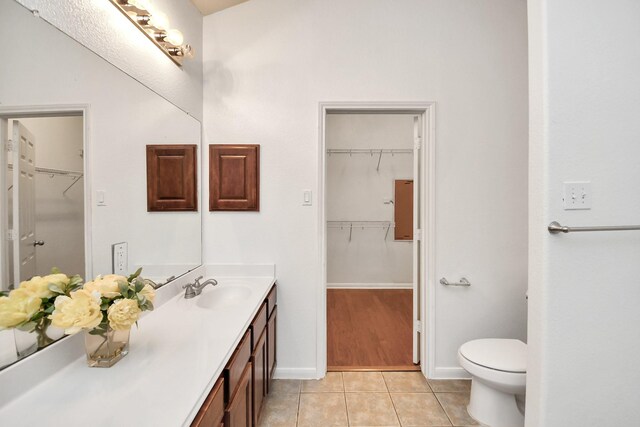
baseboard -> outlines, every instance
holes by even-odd
[[[315,367],[313,368],[296,368],[276,367],[274,374],[274,379],[318,379],[317,371]]]
[[[461,367],[436,367],[435,370],[434,375],[431,379],[470,379],[471,377],[468,372]]]
[[[327,283],[327,288],[330,289],[412,289],[413,287],[412,283]]]

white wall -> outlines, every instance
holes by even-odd
[[[394,221],[394,205],[383,201],[394,199],[394,181],[398,179],[413,179],[413,154],[384,154],[377,169],[379,154],[333,154],[327,156],[327,219],[331,221]],[[350,242],[348,228],[328,228],[327,233],[327,282],[333,287],[346,286],[412,286],[412,241],[394,241],[394,229],[390,228],[385,240],[386,228],[357,228],[352,231],[352,237]],[[371,148],[398,149],[413,149],[413,115],[392,114],[328,114],[326,121],[326,148],[343,149],[367,149]]]
[[[525,338],[526,312],[525,300],[527,261],[527,61],[526,4],[524,0],[431,1],[339,0],[254,0],[204,18],[204,126],[206,143],[261,143],[261,211],[257,213],[204,213],[205,263],[276,263],[279,286],[279,373],[290,375],[316,375],[316,309],[320,275],[318,207],[302,207],[303,189],[318,190],[318,115],[320,101],[437,101],[436,145],[436,275],[454,280],[466,275],[474,285],[468,289],[436,287],[436,375],[443,376],[462,375],[456,360],[457,346],[470,339],[491,336]]]
[[[61,1],[39,0],[16,0],[31,10],[37,10],[41,17],[120,69],[196,118],[202,121],[202,15],[189,0],[154,0],[154,4],[169,16],[171,27],[182,31],[186,42],[194,47],[196,55],[193,60],[185,60],[182,68],[178,67],[132,24],[107,0],[71,0]]]
[[[64,191],[71,185],[76,178],[36,174],[36,239],[45,241],[45,245],[36,248],[36,275],[48,275],[53,266],[68,274],[79,274],[83,276],[85,272],[84,231],[84,183],[81,179],[63,195]],[[33,134],[36,142],[35,159],[37,167],[83,172],[83,121],[83,117],[58,117],[54,118],[23,118],[19,120]]]
[[[92,267],[94,275],[111,272],[111,244],[123,241],[129,242],[129,269],[134,271],[137,266],[167,264],[164,279],[171,274],[180,274],[201,262],[201,217],[199,212],[148,213],[146,207],[146,162],[145,145],[150,144],[199,144],[201,128],[200,123],[170,103],[40,19],[33,16],[15,2],[0,2],[0,39],[11,40],[12,48],[5,53],[0,71],[0,103],[3,107],[27,105],[88,105],[88,133],[87,172],[92,175],[86,181],[85,196],[95,202],[95,190],[106,191],[106,206],[92,206]]]
[[[597,1],[559,1],[529,0],[531,101],[530,180],[529,349],[527,383],[527,427],[640,425],[640,371],[636,365],[640,348],[640,262],[640,234],[632,231],[559,235],[550,235],[545,228],[553,220],[569,226],[639,224],[640,220],[640,169],[637,164],[640,153],[640,2],[627,0]],[[577,180],[592,181],[592,210],[564,211],[562,205],[562,183]]]

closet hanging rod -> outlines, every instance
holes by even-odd
[[[413,154],[413,149],[392,149],[370,148],[366,148],[362,149],[328,149],[325,151],[329,154],[350,154],[348,155],[357,154],[367,154],[371,156],[383,154]]]

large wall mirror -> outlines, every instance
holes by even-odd
[[[85,280],[114,272],[114,244],[125,243],[125,269],[130,273],[142,266],[144,276],[161,286],[201,265],[201,212],[147,212],[146,144],[196,144],[201,155],[201,126],[200,122],[16,3],[11,1],[0,3],[0,35],[11,40],[12,48],[4,55],[0,72],[0,139],[10,147],[0,155],[2,194],[0,209],[3,237],[0,247],[0,290],[7,292],[34,276],[48,275],[54,267],[70,276],[79,273]],[[21,350],[13,329],[0,330],[0,367],[7,366],[30,352]],[[198,192],[201,179],[198,171]]]

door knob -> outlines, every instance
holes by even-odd
[[[46,243],[45,242],[41,240],[37,240],[33,242],[33,246],[35,247],[36,246],[42,246]]]

